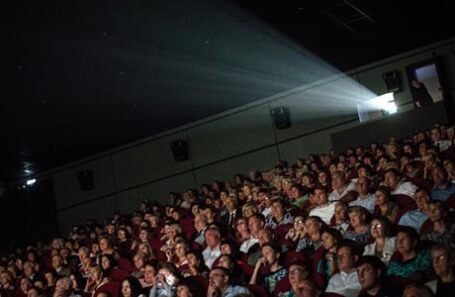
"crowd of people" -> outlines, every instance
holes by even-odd
[[[147,297],[203,296],[212,297],[256,296],[260,297],[321,296],[365,297],[370,296],[453,296],[455,291],[455,222],[455,165],[454,126],[437,125],[429,131],[418,132],[408,139],[392,139],[386,144],[371,143],[369,147],[350,148],[341,154],[328,153],[297,160],[293,165],[281,160],[273,169],[264,172],[252,171],[246,176],[239,174],[230,181],[202,185],[198,190],[191,189],[182,194],[170,193],[166,203],[143,201],[138,209],[131,214],[117,212],[102,223],[91,220],[74,226],[67,236],[2,253],[0,265],[0,297],[16,296]]]

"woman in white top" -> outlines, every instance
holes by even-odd
[[[385,217],[381,216],[377,216],[372,219],[370,229],[371,227],[371,236],[374,242],[365,246],[363,255],[372,255],[377,256],[387,266],[392,256],[396,250],[395,237],[391,237],[390,224],[389,220]]]

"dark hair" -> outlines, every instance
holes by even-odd
[[[387,269],[385,265],[378,257],[370,255],[366,255],[368,256],[361,256],[357,262],[355,267],[359,267],[365,264],[370,265],[375,271],[379,270],[380,271],[380,275],[379,277],[381,281],[384,279],[386,270]]]
[[[123,280],[121,284],[123,284],[124,281],[128,281],[130,285],[131,291],[131,295],[132,297],[136,297],[140,295],[145,293],[139,281],[136,277],[130,276]],[[124,296],[122,292],[122,285],[120,288],[120,292],[119,296]]]
[[[180,280],[176,286],[177,287],[184,286],[188,288],[192,295],[193,296],[203,296],[205,295],[201,286],[193,277],[190,276]]]
[[[380,221],[383,226],[384,234],[387,238],[388,237],[392,235],[392,225],[388,218],[384,216],[380,215],[376,215],[371,218],[371,223],[373,220],[377,220]]]
[[[343,237],[341,233],[341,232],[336,229],[328,227],[326,228],[324,228],[321,232],[321,236],[323,233],[327,233],[333,237],[335,242],[337,246],[341,245],[343,241]]]
[[[419,236],[417,232],[414,228],[407,226],[398,225],[396,231],[397,234],[401,232],[407,234],[408,237],[415,243],[417,243],[419,239]]]

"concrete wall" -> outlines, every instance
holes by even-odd
[[[433,53],[440,54],[444,60],[451,86],[455,86],[455,66],[454,57],[451,51],[452,44],[446,42],[445,44],[421,49],[351,71],[345,75],[335,76],[297,89],[255,102],[123,147],[69,165],[43,174],[53,178],[61,231],[65,233],[72,224],[82,222],[87,218],[101,218],[111,215],[114,210],[129,212],[137,207],[140,201],[146,198],[165,202],[169,191],[182,191],[188,188],[194,188],[214,180],[229,180],[237,173],[246,173],[253,169],[265,170],[271,168],[280,158],[291,162],[312,153],[326,152],[333,146],[331,135],[358,126],[355,104],[369,92],[380,94],[385,93],[385,85],[382,76],[383,72],[397,70],[401,73],[403,81],[403,91],[396,95],[397,103],[403,103],[411,101],[405,68],[409,65],[430,58]],[[282,130],[275,130],[269,109],[282,106],[287,107],[290,111],[292,127]],[[168,142],[179,139],[187,140],[189,144],[190,159],[183,162],[175,162]],[[76,176],[77,171],[88,169],[94,171],[95,190],[85,192],[80,190]],[[412,105],[400,107],[401,111],[412,109]],[[357,85],[353,82],[358,82],[366,88]]]

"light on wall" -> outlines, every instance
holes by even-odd
[[[385,94],[372,98],[357,104],[357,109],[359,117],[360,122],[364,122],[370,120],[382,117],[385,111],[386,114],[392,114],[397,112],[397,107],[394,100],[394,92],[390,92]]]

